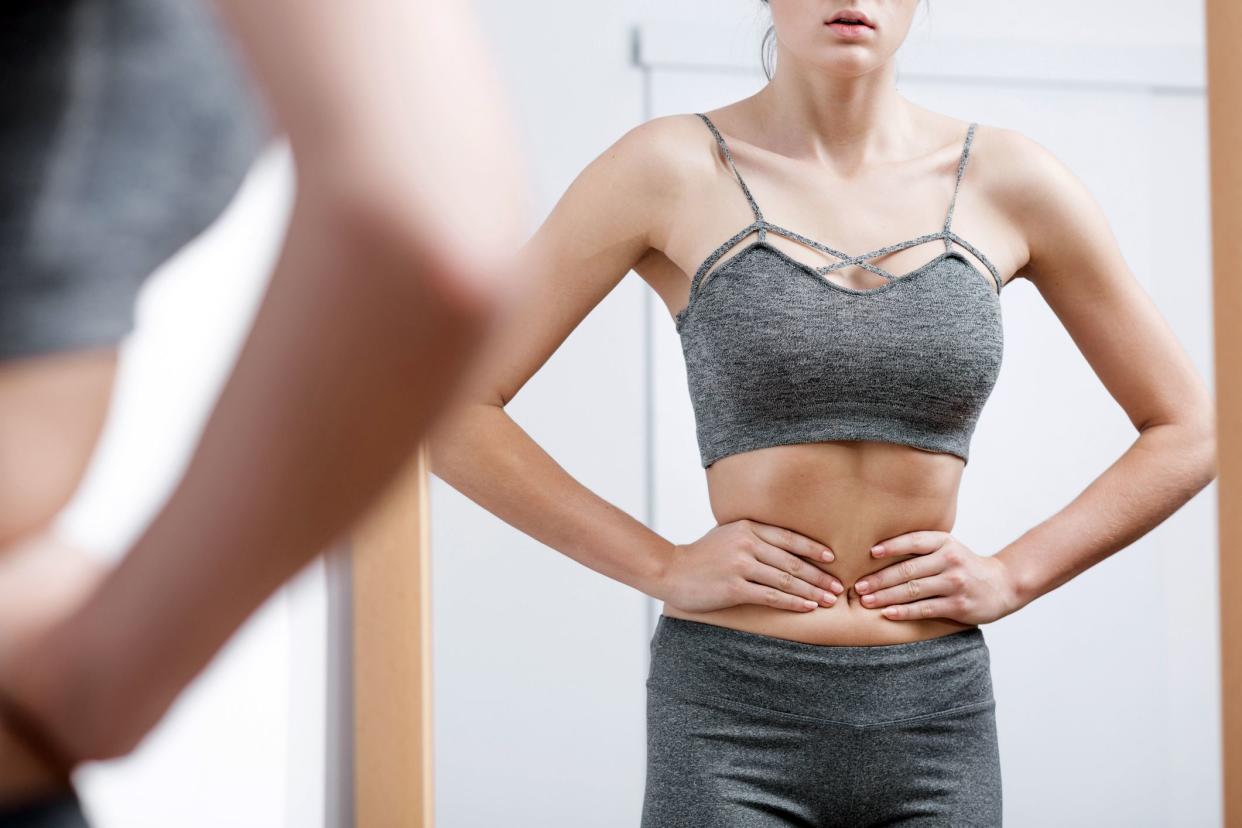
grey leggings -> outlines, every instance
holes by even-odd
[[[1001,779],[989,650],[978,626],[936,638],[894,645],[858,646],[816,645],[661,615],[651,642],[652,659],[647,684],[647,773],[641,828],[821,828],[825,826],[999,826],[1002,822]]]

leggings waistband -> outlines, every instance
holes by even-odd
[[[814,719],[861,726],[884,724],[993,701],[989,651],[981,627],[908,643],[867,646],[843,646],[810,644],[661,614],[650,644],[652,656],[647,688],[694,696],[717,698]]]

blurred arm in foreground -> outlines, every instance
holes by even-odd
[[[519,286],[513,261],[525,211],[522,171],[495,73],[463,4],[369,1],[343,4],[322,0],[218,1],[293,152],[298,189],[284,245],[258,315],[180,484],[126,556],[69,612],[0,629],[0,687],[13,715],[7,741],[0,737],[0,800],[63,784],[74,762],[121,756],[133,748],[248,616],[286,580],[345,531],[396,474],[461,381],[492,322]]]

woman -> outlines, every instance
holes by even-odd
[[[0,16],[0,66],[7,82],[0,129],[0,311],[0,828],[79,828],[87,822],[69,775],[82,761],[118,757],[131,751],[255,609],[355,519],[399,469],[454,386],[504,297],[521,208],[520,170],[506,140],[507,118],[486,52],[465,4],[217,0],[216,6],[161,0],[86,0],[77,3],[7,4]],[[267,132],[262,103],[290,144],[298,184],[284,241],[255,321],[177,488],[115,566],[102,566],[61,541],[51,522],[78,485],[108,408],[120,340],[131,330],[133,300],[143,276],[205,227],[227,204]],[[466,229],[476,192],[488,196],[489,226]],[[448,59],[469,70],[436,75]],[[434,110],[434,124],[412,116]]]
[[[523,252],[534,286],[495,339],[466,401],[439,425],[430,440],[433,472],[501,518],[585,565],[665,602],[652,649],[648,693],[648,763],[643,826],[1000,824],[1001,783],[988,650],[980,627],[1015,611],[1146,533],[1215,477],[1213,406],[1190,361],[1126,265],[1102,212],[1080,181],[1041,146],[1013,130],[958,121],[915,105],[896,92],[894,57],[910,26],[917,0],[771,0],[777,69],[758,93],[712,112],[657,118],[630,131],[581,172]],[[690,544],[664,539],[574,481],[507,416],[503,408],[584,317],[632,268],[662,297],[682,338],[703,466],[717,526]],[[1131,448],[1064,509],[994,554],[977,554],[951,535],[971,433],[1000,368],[1002,287],[1020,276],[1033,282],[1140,433]]]

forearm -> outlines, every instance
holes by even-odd
[[[512,526],[591,569],[659,599],[662,572],[674,545],[631,516],[582,485],[552,458],[499,405],[472,403],[450,413],[427,439],[432,472],[473,501]]]
[[[132,747],[247,616],[288,577],[342,533],[406,460],[456,382],[494,310],[516,288],[508,263],[516,248],[523,192],[503,101],[485,48],[474,35],[467,7],[461,4],[397,4],[368,0],[343,6],[326,0],[285,0],[260,4],[222,0],[218,3],[295,154],[298,193],[285,244],[259,314],[179,486],[127,556],[73,616],[0,656],[0,676],[71,754],[83,759],[119,755]],[[480,198],[488,220],[478,221]]]
[[[284,581],[344,530],[407,459],[472,349],[491,308],[449,302],[432,286],[450,278],[410,272],[412,265],[434,266],[398,241],[342,230],[355,220],[314,199],[300,199],[292,217],[287,242],[249,336],[178,488],[132,549],[79,610],[25,650],[12,667],[20,696],[51,722],[70,753],[87,758],[126,753],[249,614]]]
[[[1009,566],[1019,608],[1054,589],[1148,533],[1209,484],[1216,475],[1215,444],[1209,430],[1166,424],[1145,428],[1127,451],[1068,505],[996,553],[996,557]]]

